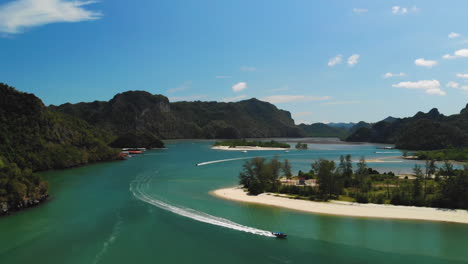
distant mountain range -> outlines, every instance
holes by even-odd
[[[431,150],[455,147],[468,147],[468,104],[467,107],[461,110],[460,114],[445,116],[435,108],[431,110],[427,113],[419,112],[412,117],[404,118],[390,118],[376,123],[369,127],[362,127],[356,130],[347,137],[346,141],[359,142],[365,142],[388,143],[395,144],[397,148],[412,150]]]

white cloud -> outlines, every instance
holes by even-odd
[[[437,80],[420,80],[422,81],[412,82],[409,81],[405,82],[401,82],[397,84],[391,85],[394,87],[399,88],[414,89],[418,89],[425,90],[426,93],[432,95],[439,95],[443,96],[446,95],[446,91],[441,90],[440,86],[441,86],[439,81]]]
[[[468,57],[468,49],[459,49],[461,50],[457,50],[455,53],[455,56],[460,57]]]
[[[244,90],[247,89],[247,83],[245,82],[239,82],[232,86],[232,90],[235,92],[239,92]]]
[[[252,66],[242,66],[240,69],[241,71],[246,72],[253,72],[257,71],[257,68]]]
[[[406,14],[419,12],[421,10],[418,7],[414,6],[411,8],[404,7],[398,6],[394,6],[391,8],[391,12],[395,15],[404,15]]]
[[[461,34],[455,32],[451,32],[448,36],[448,38],[453,39],[453,38],[457,38],[461,36]]]
[[[459,58],[468,57],[468,49],[461,49],[454,52],[454,55],[448,54],[446,54],[442,57],[445,59],[452,59]]]
[[[354,13],[359,14],[367,13],[368,11],[368,9],[362,8],[354,8],[353,11]]]
[[[222,102],[233,102],[241,100],[246,98],[248,96],[244,95],[238,95],[240,96],[232,97],[224,98],[223,97]]]
[[[187,90],[189,89],[192,83],[192,81],[187,81],[185,82],[179,86],[174,88],[169,89],[168,88],[167,93],[174,93]]]
[[[457,72],[456,77],[461,78],[468,78],[468,73],[458,73]]]
[[[354,54],[349,57],[347,62],[350,67],[351,65],[351,67],[355,65],[359,62],[360,56],[359,54]]]
[[[444,59],[454,59],[458,57],[450,54],[446,54],[441,57]]]
[[[341,64],[343,59],[342,55],[336,55],[336,56],[330,59],[328,63],[328,66],[332,67],[336,65]]]
[[[392,13],[395,14],[401,15],[402,14],[407,14],[408,12],[408,8],[399,6],[393,6],[392,9]]]
[[[190,96],[186,96],[174,97],[169,97],[169,100],[173,102],[176,101],[195,101],[203,99],[205,99],[208,97],[205,95],[194,95]]]
[[[431,68],[437,65],[438,63],[437,61],[431,60],[426,60],[423,58],[419,58],[421,59],[417,59],[413,62],[418,66],[419,66]]]
[[[451,81],[447,83],[446,86],[446,87],[453,88],[459,88],[459,83],[452,81]]]
[[[345,105],[354,104],[358,104],[361,102],[359,101],[336,101],[332,102],[323,103],[320,105]]]
[[[468,86],[461,86],[460,89],[466,91],[468,91]]]
[[[386,78],[397,77],[402,77],[407,76],[407,74],[402,72],[398,73],[394,73],[388,72],[384,74],[383,77],[383,78],[388,79]]]
[[[269,96],[262,99],[260,100],[266,101],[272,103],[281,103],[302,102],[306,102],[319,101],[328,100],[332,98],[329,96],[321,96],[319,97],[315,96],[295,95],[271,95],[273,96]]]
[[[224,75],[219,75],[214,78],[219,79],[223,79],[232,78],[232,76]]]
[[[84,9],[84,6],[96,3],[95,1],[76,1],[54,0],[16,0],[0,5],[0,32],[11,34],[23,33],[24,29],[53,23],[64,22],[78,22],[98,19],[103,15],[99,12]]]

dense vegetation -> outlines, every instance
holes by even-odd
[[[412,150],[434,150],[451,148],[468,147],[468,108],[465,108],[458,114],[450,116],[445,116],[439,113],[437,109],[433,109],[427,113],[420,112],[412,117],[401,119],[384,120],[375,124],[370,127],[362,127],[351,134],[347,139],[349,141],[387,143],[395,144],[397,148]]]
[[[290,148],[290,145],[288,144],[272,140],[270,141],[248,141],[244,139],[241,140],[231,140],[221,141],[215,142],[214,146],[228,146],[234,148],[238,146],[261,147],[272,148]]]
[[[309,144],[305,143],[298,142],[295,146],[296,150],[297,149],[305,150],[308,149],[308,145]]]
[[[72,104],[66,104],[59,106],[51,106],[54,110],[75,116],[101,128],[111,131],[119,137],[128,133],[141,133],[152,134],[155,138],[168,139],[193,138],[211,138],[228,139],[274,137],[297,137],[303,135],[300,129],[296,127],[289,112],[277,109],[274,105],[254,99],[233,103],[207,102],[183,102],[169,103],[168,99],[161,95],[155,95],[142,91],[131,91],[119,94],[107,102],[99,102]]]
[[[446,160],[463,161],[468,161],[468,148],[453,148],[449,149],[446,149],[430,151],[418,151],[415,155],[419,158],[417,159],[426,160],[433,160],[442,161]]]
[[[32,201],[43,199],[47,196],[47,184],[33,172],[42,170],[66,168],[93,162],[116,159],[118,152],[106,145],[113,138],[104,131],[96,129],[84,121],[75,118],[61,113],[51,111],[34,95],[20,92],[4,84],[0,84],[0,171],[0,208],[7,208],[16,209],[30,205]]]
[[[413,179],[396,177],[392,172],[382,174],[368,167],[363,157],[357,164],[354,171],[350,155],[341,156],[338,165],[333,161],[321,159],[313,163],[311,171],[307,173],[299,172],[299,177],[307,179],[314,179],[317,185],[281,185],[279,179],[281,175],[288,177],[286,172],[281,173],[285,166],[275,158],[268,162],[264,159],[258,158],[246,162],[240,175],[240,183],[252,194],[259,194],[263,192],[274,192],[290,194],[303,198],[314,200],[322,200],[337,199],[362,203],[392,204],[396,205],[423,206],[446,208],[468,209],[468,165],[461,169],[454,169],[452,164],[447,161],[438,169],[434,161],[427,161],[425,167],[415,166]],[[288,162],[287,170],[291,172],[291,167]]]
[[[349,130],[348,128],[340,127],[333,127],[326,124],[320,123],[316,123],[308,125],[304,124],[300,124],[298,127],[302,129],[307,137],[330,137],[345,138],[348,134]]]

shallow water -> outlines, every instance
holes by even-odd
[[[294,170],[308,171],[313,160],[320,158],[337,159],[342,154],[352,154],[355,160],[362,156],[371,159],[398,156],[398,151],[377,149],[375,145],[313,144],[308,151],[272,151],[243,153],[211,150],[209,141],[175,141],[168,144],[169,149],[149,151],[143,155],[123,162],[104,163],[69,170],[44,173],[51,185],[52,199],[44,205],[0,219],[0,263],[227,263],[454,263],[468,263],[467,245],[468,225],[431,222],[356,218],[309,214],[284,209],[244,204],[218,199],[208,194],[210,190],[236,185],[238,174],[246,157],[279,155],[280,159],[287,158],[292,162]],[[369,163],[369,166],[381,171],[410,172],[416,161],[404,161],[400,163]],[[283,231],[289,235],[285,241],[269,237],[269,231]],[[209,162],[203,166],[194,166],[204,162]],[[215,163],[210,161],[229,160]]]

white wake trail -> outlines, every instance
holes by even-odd
[[[138,178],[133,181],[130,186],[130,190],[136,198],[140,200],[176,214],[202,222],[227,228],[240,231],[268,237],[274,237],[274,235],[269,231],[258,229],[252,227],[244,226],[226,219],[214,216],[201,212],[191,209],[169,204],[155,198],[148,194],[145,190],[149,185],[151,178],[149,177],[143,177],[139,179]]]
[[[276,155],[258,156],[245,157],[228,159],[219,160],[209,161],[204,162],[196,164],[196,166],[202,166],[217,163],[228,162],[230,161],[243,160],[257,158],[266,158],[270,157],[281,156],[277,154]],[[289,154],[286,156],[303,156],[308,154]]]

